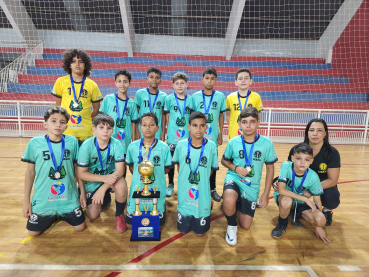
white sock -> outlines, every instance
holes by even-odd
[[[330,209],[324,208],[323,210],[324,212],[331,211]]]

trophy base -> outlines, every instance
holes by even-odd
[[[161,239],[161,231],[159,231],[159,235],[158,238],[144,238],[136,239],[132,238],[132,234],[130,240],[131,242],[140,241],[160,241]]]
[[[133,198],[143,198],[141,199],[150,198],[160,198],[160,191],[156,191],[156,193],[155,193],[152,191],[150,195],[146,196],[142,195],[141,192],[137,193],[137,191],[134,191],[132,197]]]

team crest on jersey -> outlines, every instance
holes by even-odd
[[[217,107],[217,102],[212,102],[212,107],[215,108]]]
[[[261,159],[260,159],[262,155],[261,151],[258,151],[258,150],[254,152],[254,156],[253,160],[256,161],[261,161]]]
[[[92,174],[99,175],[105,175],[105,173],[106,171],[102,169],[95,168],[94,173]]]
[[[200,173],[198,172],[194,173],[190,172],[189,177],[188,179],[191,184],[193,184],[198,185],[198,184],[200,181]]]
[[[122,119],[117,118],[116,122],[116,126],[119,128],[123,128],[123,130],[126,126],[126,119],[122,118]]]
[[[48,177],[53,180],[60,180],[62,179],[67,175],[65,169],[63,165],[62,167],[59,173],[60,173],[60,177],[61,178],[57,178],[55,177],[59,177],[58,173],[57,175],[55,170],[52,166],[49,171]]]
[[[159,109],[161,108],[161,101],[157,101],[156,104],[156,108]]]
[[[74,101],[71,101],[70,104],[69,109],[74,112],[79,112],[83,110],[83,107],[82,102],[78,102],[78,106],[76,107],[74,107]]]
[[[160,166],[160,163],[159,165],[160,161],[160,157],[159,156],[155,156],[153,159],[155,167],[156,166]]]
[[[203,156],[201,159],[200,166],[205,167],[206,167],[208,159],[207,161],[207,157]]]

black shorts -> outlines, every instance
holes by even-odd
[[[194,231],[197,234],[203,234],[207,232],[210,228],[210,216],[206,217],[196,218],[193,216],[182,216],[182,214],[178,212],[177,219],[177,229],[182,233],[186,233],[190,231]]]
[[[231,180],[228,180],[224,185],[223,192],[228,189],[231,189],[237,192],[238,196],[238,199],[236,203],[236,211],[240,211],[240,213],[248,215],[251,217],[254,217],[255,211],[257,205],[256,201],[249,201],[248,199],[244,198],[241,197],[241,193],[237,184],[237,183]]]
[[[163,212],[165,213],[160,213],[159,216],[160,217],[159,224],[160,228],[162,226],[164,226],[166,219],[166,211]],[[133,214],[128,212],[127,211],[125,218],[125,222],[130,225],[132,225],[132,218]]]
[[[81,224],[85,221],[85,217],[83,212],[81,206],[80,206],[68,213],[60,214],[61,215],[56,214],[50,215],[41,215],[34,213],[30,216],[30,218],[27,222],[27,226],[26,228],[30,231],[36,231],[34,232],[44,231],[51,227],[58,219],[62,221],[65,221],[72,226],[77,226]]]
[[[86,192],[87,204],[87,206],[92,204],[92,198],[93,196],[100,187],[95,190],[96,191],[90,192]],[[103,204],[102,204],[103,206],[107,203],[111,201],[110,191],[110,187],[106,192],[103,200]]]
[[[176,145],[174,144],[168,144],[168,146],[169,146],[172,157],[173,157],[175,151]]]
[[[297,204],[296,213],[296,219],[298,219],[302,218],[302,213],[307,210],[311,210],[311,209],[310,205],[309,207],[306,203],[300,204],[301,203]],[[293,217],[295,217],[295,205],[292,205],[292,206],[290,210],[290,215]],[[277,204],[279,207],[279,196],[277,199]],[[318,206],[315,203],[317,210],[320,210]],[[293,200],[294,202],[296,201],[294,200]]]

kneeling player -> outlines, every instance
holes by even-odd
[[[24,217],[28,218],[27,227],[30,236],[37,236],[50,227],[56,222],[58,218],[65,221],[72,226],[75,231],[82,231],[85,227],[85,219],[78,196],[78,192],[75,180],[75,165],[78,154],[78,140],[72,136],[62,134],[67,129],[67,123],[70,117],[67,111],[63,108],[55,106],[48,109],[44,115],[44,126],[47,130],[47,135],[33,138],[29,141],[21,160],[28,163],[25,175],[25,193],[23,207],[23,213]],[[32,197],[32,205],[29,199],[34,181],[34,193]],[[82,197],[81,203],[85,203]]]
[[[243,135],[237,136],[231,139],[228,143],[221,162],[228,170],[224,181],[223,196],[223,210],[228,222],[227,232],[225,237],[226,241],[229,245],[235,245],[237,242],[237,217],[241,226],[246,230],[250,228],[253,220],[259,192],[262,173],[263,164],[266,163],[266,173],[265,188],[264,193],[261,195],[259,204],[261,208],[267,207],[269,200],[269,195],[274,173],[274,164],[277,160],[277,158],[273,144],[268,138],[257,134],[257,129],[260,123],[259,117],[259,113],[254,107],[246,107],[240,114],[239,128],[243,130]]]
[[[87,204],[86,215],[90,220],[94,220],[100,215],[104,201],[104,197],[106,192],[109,188],[113,189],[115,193],[116,211],[115,215],[118,232],[124,232],[127,228],[123,214],[126,203],[127,191],[127,186],[123,176],[125,167],[125,163],[123,151],[123,147],[119,140],[112,137],[114,125],[114,121],[111,116],[104,114],[100,114],[95,117],[93,129],[95,135],[83,142],[79,152],[78,161],[78,177],[85,181],[85,186],[81,188],[81,195],[86,195],[87,199]]]
[[[189,116],[189,123],[188,128],[190,132],[190,138],[179,142],[176,147],[173,157],[173,163],[178,165],[179,174],[178,177],[178,208],[177,228],[182,233],[186,233],[193,230],[198,236],[202,236],[209,230],[210,226],[211,199],[209,181],[212,172],[219,169],[217,157],[217,147],[215,143],[203,137],[207,127],[206,118],[203,113],[196,111]]]
[[[285,233],[288,223],[288,216],[291,212],[294,221],[302,217],[314,226],[316,231],[316,236],[325,242],[329,242],[325,232],[322,227],[326,224],[326,219],[322,212],[321,213],[322,205],[320,195],[324,193],[317,173],[310,169],[309,168],[313,161],[313,150],[307,143],[300,143],[294,147],[294,153],[292,157],[292,162],[285,162],[281,165],[280,174],[278,181],[278,192],[274,192],[274,197],[279,209],[280,213],[277,226],[273,229],[271,234],[275,238],[279,238]],[[312,194],[315,204],[308,199]]]

